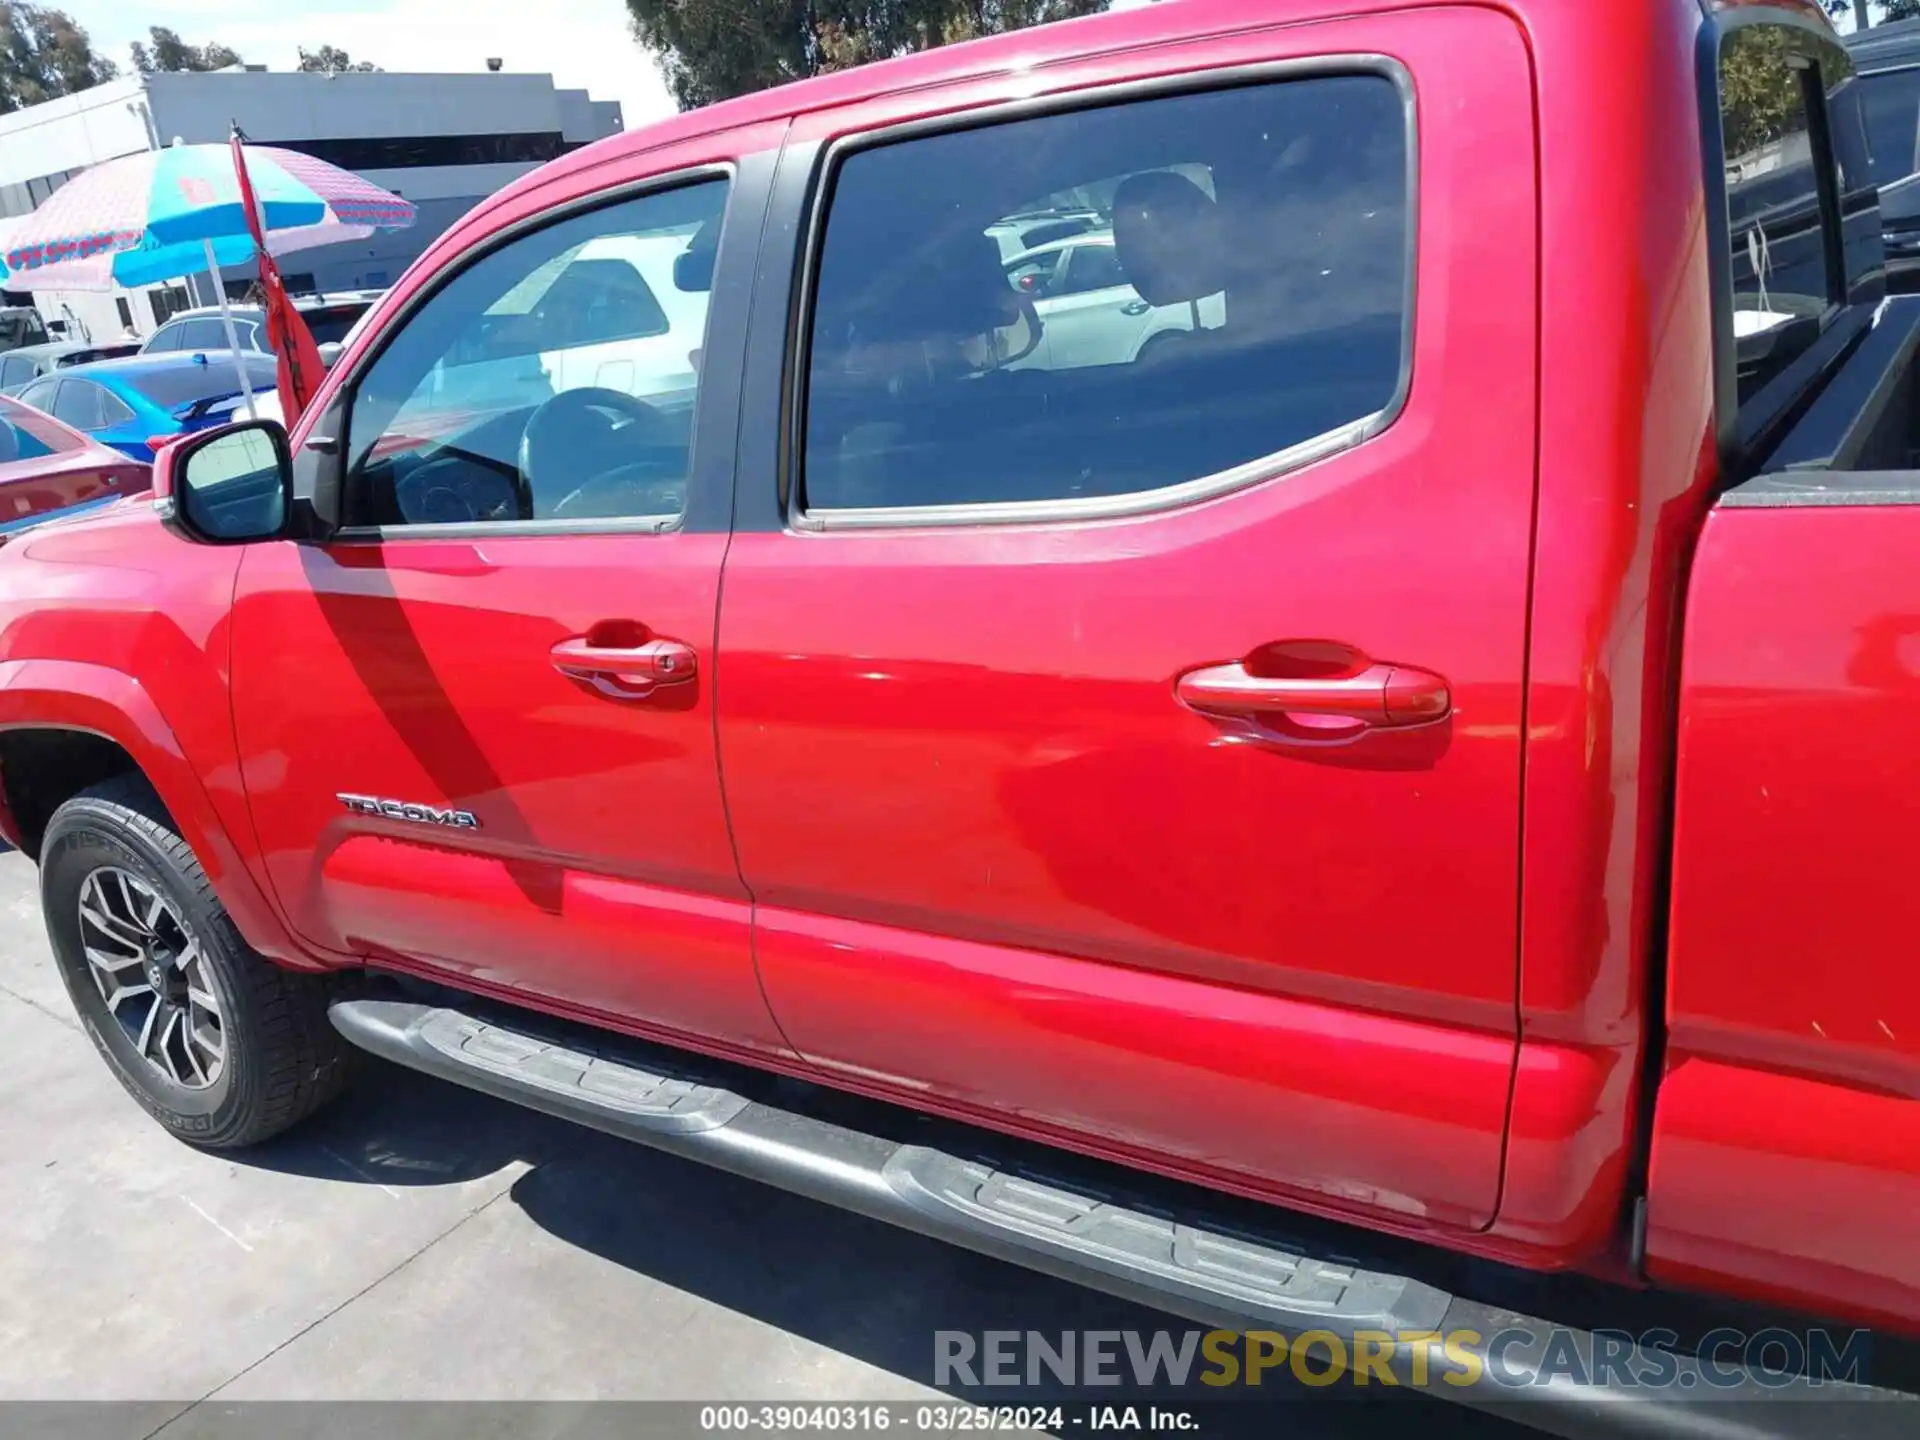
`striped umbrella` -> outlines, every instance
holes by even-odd
[[[9,289],[99,289],[100,261],[107,260],[110,282],[132,287],[253,259],[258,252],[250,235],[228,144],[177,145],[95,164],[65,185],[7,233],[3,255]],[[307,155],[277,147],[248,145],[244,152],[272,253],[363,237],[376,228],[400,228],[413,224],[414,206],[358,176]]]

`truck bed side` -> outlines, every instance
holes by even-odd
[[[1912,363],[1920,342],[1920,300],[1890,300],[1849,360],[1757,476],[1720,498],[1701,537],[1686,610],[1668,978],[1668,1048],[1656,1113],[1646,1262],[1652,1277],[1816,1308],[1912,1318],[1920,1303],[1920,979],[1920,880],[1913,865],[1920,815],[1920,419]]]

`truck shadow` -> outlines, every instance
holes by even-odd
[[[507,1197],[529,1220],[557,1238],[633,1273],[922,1385],[935,1384],[935,1331],[1039,1331],[1053,1344],[1067,1331],[1188,1332],[1191,1323],[979,1256],[812,1201],[369,1060],[354,1090],[332,1109],[292,1134],[232,1159],[289,1174],[393,1187],[447,1185],[480,1179],[519,1161],[530,1165]],[[1069,1389],[1053,1381],[1017,1390],[945,1385],[948,1395],[971,1402],[1201,1405],[1205,1434],[1270,1438],[1278,1420],[1288,1437],[1401,1437],[1417,1424],[1426,1440],[1473,1436],[1517,1440],[1527,1432],[1464,1409],[1411,1395],[1356,1395],[1351,1387],[1307,1388],[1270,1372],[1260,1390],[1211,1391],[1191,1380],[1186,1387],[1118,1385]],[[754,1359],[742,1353],[734,1393],[751,1392]]]

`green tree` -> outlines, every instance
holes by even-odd
[[[344,50],[328,45],[323,45],[311,52],[304,47],[299,47],[297,69],[302,72],[328,74],[378,72],[380,67],[368,61],[354,62]]]
[[[53,98],[83,90],[117,75],[113,62],[93,54],[88,34],[63,11],[7,0],[0,0],[0,115]]]
[[[1796,73],[1788,66],[1782,29],[1771,26],[1754,26],[1732,30],[1722,43],[1719,66],[1721,111],[1723,116],[1725,153],[1731,163],[1781,138],[1804,110],[1804,99]]]
[[[143,74],[166,72],[211,71],[241,64],[241,57],[232,49],[216,42],[196,46],[188,44],[174,31],[165,27],[149,27],[150,45],[136,41],[131,44],[131,58],[135,70]]]
[[[1853,14],[1856,30],[1868,28],[1869,24],[1920,17],[1920,0],[1823,0],[1828,13],[1838,16],[1849,13]]]
[[[634,37],[660,56],[666,81],[684,109],[797,79],[949,43],[1104,10],[1107,0],[627,0]]]

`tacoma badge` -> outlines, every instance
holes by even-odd
[[[357,813],[381,816],[388,819],[460,829],[478,829],[478,819],[469,811],[404,802],[384,798],[344,793],[336,796],[349,810]]]

